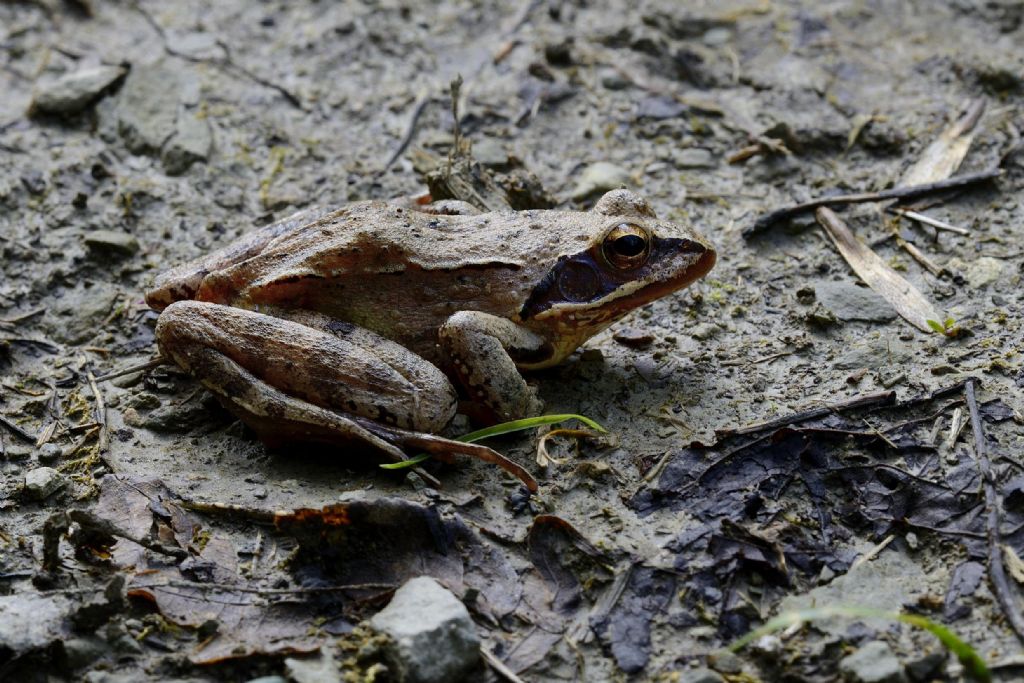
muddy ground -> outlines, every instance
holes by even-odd
[[[301,657],[338,666],[357,681],[377,662],[358,628],[408,576],[433,573],[469,605],[489,651],[527,680],[835,680],[843,657],[878,640],[917,680],[958,680],[965,669],[926,633],[877,618],[832,620],[728,657],[707,656],[783,609],[813,605],[860,605],[922,614],[960,633],[1005,681],[1022,677],[1020,643],[993,595],[988,566],[990,538],[971,425],[950,437],[965,410],[963,381],[975,377],[1008,558],[1023,554],[1021,350],[1024,155],[1007,155],[1024,127],[1024,5],[1018,2],[452,2],[41,2],[0,2],[0,415],[0,678],[11,680],[241,680],[280,673],[304,681]],[[101,383],[103,416],[87,379],[151,358],[155,318],[141,296],[157,272],[303,207],[421,193],[422,149],[443,158],[452,143],[448,82],[463,75],[462,127],[481,163],[500,173],[520,165],[534,172],[562,209],[586,209],[595,199],[583,183],[595,162],[615,164],[595,184],[635,188],[666,218],[690,222],[715,243],[720,261],[707,280],[645,308],[591,341],[564,366],[533,377],[550,412],[582,412],[609,428],[610,439],[558,445],[564,463],[536,467],[533,435],[495,442],[542,482],[534,499],[500,470],[476,462],[431,470],[444,488],[386,473],[351,450],[267,449],[186,375],[169,366]],[[961,172],[1003,166],[1001,178],[929,205],[927,214],[970,231],[966,236],[896,220],[873,205],[842,212],[852,229],[967,334],[952,337],[918,331],[865,289],[809,214],[748,240],[742,232],[767,210],[819,195],[890,187],[966,104],[979,97],[988,104]],[[715,434],[855,396],[887,392],[872,406],[746,437]],[[349,515],[344,534],[321,534],[327,515],[300,523],[258,513],[339,504]],[[46,100],[61,77],[103,65],[73,97]],[[942,269],[934,275],[900,247],[893,228]],[[197,500],[242,506],[237,513],[187,506]],[[306,590],[368,581],[378,586],[334,592]],[[762,141],[750,159],[729,158]]]

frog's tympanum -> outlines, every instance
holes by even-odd
[[[538,414],[543,406],[519,372],[557,365],[589,338],[637,307],[689,285],[710,271],[717,255],[706,239],[689,228],[658,219],[646,201],[629,190],[609,191],[590,212],[531,211],[442,216],[380,201],[357,202],[336,209],[306,211],[256,231],[214,253],[162,274],[145,297],[149,305],[162,312],[155,331],[162,353],[195,377],[265,440],[363,441],[395,459],[405,458],[405,449],[466,453],[495,462],[491,449],[433,437],[456,414],[458,395],[449,378],[488,420],[504,421]]]

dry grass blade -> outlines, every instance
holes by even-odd
[[[986,103],[984,99],[978,99],[971,102],[962,116],[944,129],[942,133],[925,149],[918,160],[905,172],[900,181],[899,185],[915,185],[938,181],[951,177],[956,171],[965,157],[980,127],[977,125],[984,111]]]
[[[842,220],[829,208],[821,207],[816,210],[816,217],[854,272],[877,293],[887,300],[902,317],[919,329],[926,332],[932,331],[927,320],[940,320],[944,318],[919,290],[897,273],[879,256],[854,236]]]

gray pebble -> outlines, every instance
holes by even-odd
[[[32,500],[43,500],[67,484],[66,478],[55,469],[48,467],[40,467],[29,471],[25,476],[24,487],[25,496]]]
[[[466,606],[432,577],[423,576],[409,580],[397,590],[390,603],[369,621],[372,628],[388,636],[391,642],[385,648],[385,655],[400,680],[410,683],[438,683],[461,680],[478,663],[480,640]]]
[[[880,641],[871,641],[862,646],[855,652],[840,660],[840,670],[846,679],[854,683],[902,683],[906,680],[902,666],[887,643]]]
[[[36,87],[30,109],[31,114],[72,114],[80,112],[90,106],[121,79],[128,72],[125,68],[118,66],[98,66],[82,69],[51,82],[41,84]]]

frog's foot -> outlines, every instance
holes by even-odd
[[[367,430],[380,435],[391,442],[399,444],[408,449],[421,449],[444,460],[449,459],[450,454],[456,453],[468,456],[497,466],[520,480],[530,492],[535,492],[539,489],[536,480],[521,466],[490,448],[476,444],[467,443],[436,436],[431,434],[411,432],[383,427],[379,425],[366,425]]]
[[[449,359],[453,371],[469,397],[492,422],[500,422],[538,415],[543,409],[543,404],[523,378],[516,366],[517,362],[538,362],[551,353],[550,347],[543,338],[507,319],[475,311],[460,311],[449,318],[439,331],[439,340],[445,356]]]

